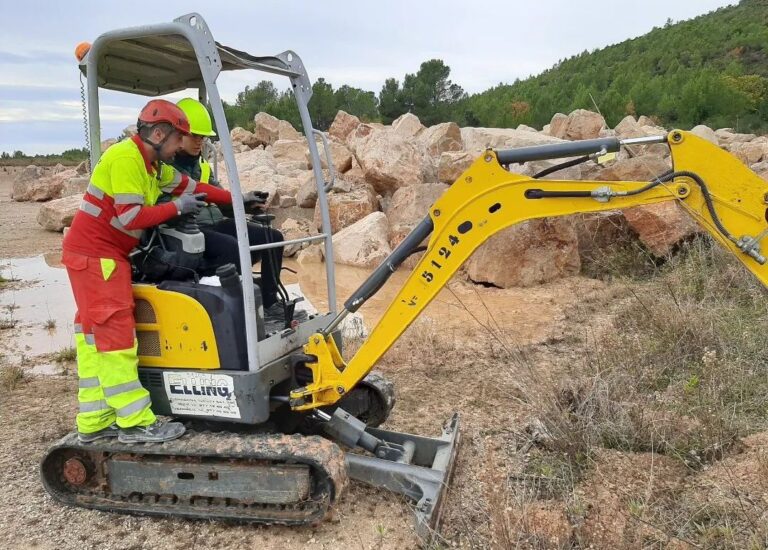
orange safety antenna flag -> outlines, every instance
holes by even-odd
[[[80,42],[75,49],[75,55],[78,61],[82,61],[89,51],[91,46],[90,42]]]

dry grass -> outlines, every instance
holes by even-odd
[[[76,349],[72,347],[66,347],[53,354],[53,360],[58,363],[64,363],[71,362],[76,360],[77,354]]]
[[[13,365],[0,367],[0,388],[7,391],[12,391],[29,380],[25,370],[21,366]]]
[[[705,239],[688,243],[682,253],[664,265],[650,281],[631,284],[633,299],[616,311],[612,331],[584,343],[581,359],[570,371],[573,376],[555,384],[532,379],[529,390],[537,395],[535,433],[528,435],[536,443],[521,474],[522,486],[533,490],[539,498],[568,498],[601,449],[665,455],[684,464],[691,476],[728,455],[745,435],[768,429],[768,333],[765,329],[768,318],[768,293],[737,261]],[[762,547],[767,530],[740,505],[721,502],[703,506],[688,493],[671,493],[654,503],[629,506],[631,518],[654,525],[665,540],[677,539],[706,548]]]

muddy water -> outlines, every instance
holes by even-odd
[[[0,289],[0,321],[17,323],[14,327],[0,330],[0,351],[5,361],[18,364],[32,357],[36,372],[51,373],[59,370],[49,358],[41,357],[74,346],[73,318],[75,307],[65,272],[56,254],[29,258],[0,260],[0,274],[6,279],[17,279]],[[540,341],[553,336],[564,307],[575,302],[578,294],[595,285],[595,281],[573,278],[529,289],[505,289],[487,288],[456,281],[441,291],[421,317],[442,330],[454,331],[458,338],[475,330],[503,334],[507,343],[520,345]],[[292,295],[300,292],[307,297],[301,308],[328,311],[324,264],[300,266],[290,259],[284,265],[297,271],[296,275],[286,272],[283,278]],[[376,324],[407,279],[409,270],[395,272],[383,288],[359,310],[370,329]],[[344,302],[369,275],[369,270],[339,265],[336,269],[335,276],[339,310]]]
[[[3,278],[16,280],[5,284],[0,294],[0,321],[6,326],[15,322],[15,327],[0,329],[0,351],[8,362],[16,364],[74,346],[74,334],[73,319],[75,308],[65,271],[58,262],[59,258],[55,254],[28,258],[0,260],[0,274]],[[42,373],[56,373],[57,369],[52,362],[35,360],[35,371]]]

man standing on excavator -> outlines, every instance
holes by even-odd
[[[171,163],[174,168],[197,181],[210,184],[219,187],[218,182],[214,180],[211,165],[201,156],[205,137],[215,136],[209,112],[201,102],[192,98],[184,98],[176,104],[185,113],[190,124],[190,133],[182,137],[182,147]],[[196,217],[196,221],[205,237],[205,251],[203,256],[206,266],[203,271],[203,275],[212,275],[216,267],[229,263],[235,264],[241,274],[250,272],[250,265],[244,271],[240,265],[239,251],[234,219],[225,216],[215,204],[208,204]],[[264,315],[267,319],[284,317],[284,309],[278,298],[278,289],[283,253],[282,246],[261,252],[251,251],[251,264],[261,260],[261,280],[260,285],[264,310]],[[248,239],[251,246],[284,241],[282,233],[275,229],[254,223],[247,223]],[[244,201],[247,207],[266,200],[267,194],[252,191],[244,194]]]
[[[166,100],[151,100],[139,114],[137,135],[113,145],[107,149],[94,169],[84,198],[63,243],[62,262],[66,268],[77,307],[75,322],[79,384],[77,426],[80,440],[86,442],[108,437],[116,437],[124,443],[169,441],[183,435],[185,427],[177,422],[159,423],[152,411],[149,394],[138,379],[137,354],[129,253],[138,243],[143,230],[184,214],[197,214],[207,201],[222,204],[231,204],[230,192],[191,179],[162,163],[171,161],[181,146],[182,137],[189,133],[189,122],[182,110]],[[156,204],[162,188],[179,197],[172,202]]]

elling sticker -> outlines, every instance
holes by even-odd
[[[185,372],[181,373],[163,372],[166,393],[170,402],[170,406],[172,414],[232,418],[241,418],[239,409],[234,391],[233,377],[228,375],[202,373],[198,372]]]

